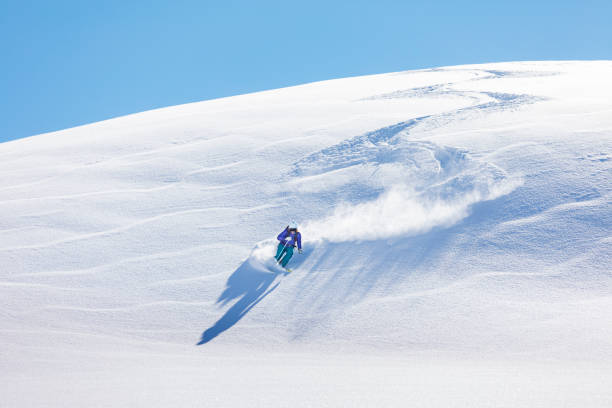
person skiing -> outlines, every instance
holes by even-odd
[[[275,259],[284,269],[293,255],[294,249],[297,244],[299,254],[302,254],[301,238],[301,234],[298,230],[297,222],[293,221],[277,236],[279,242]]]

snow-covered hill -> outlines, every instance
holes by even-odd
[[[342,79],[150,111],[0,145],[0,322],[0,406],[406,406],[408,400],[419,406],[608,406],[612,403],[612,80],[612,61],[591,62],[531,62],[462,66]],[[286,276],[267,266],[275,248],[274,238],[291,218],[299,221],[305,251],[292,260],[293,273]]]

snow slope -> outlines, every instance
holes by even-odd
[[[343,406],[405,406],[406,401],[425,406],[612,406],[612,202],[612,61],[591,62],[526,62],[450,67],[335,80],[151,111],[57,132],[0,144],[0,346],[0,406]],[[286,277],[269,266],[275,237],[291,218],[300,222],[305,251],[292,260],[294,272]]]

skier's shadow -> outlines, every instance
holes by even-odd
[[[271,287],[278,274],[263,271],[253,268],[248,259],[229,277],[226,284],[226,288],[217,300],[218,304],[224,305],[236,298],[240,298],[215,324],[203,332],[201,339],[196,345],[206,344],[234,325],[254,307],[258,303],[271,292],[278,287],[280,281]]]

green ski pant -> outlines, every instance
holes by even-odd
[[[293,254],[294,248],[293,246],[284,246],[284,244],[280,242],[277,248],[277,252],[275,258],[280,263],[282,267],[286,267],[287,264],[291,258]]]

